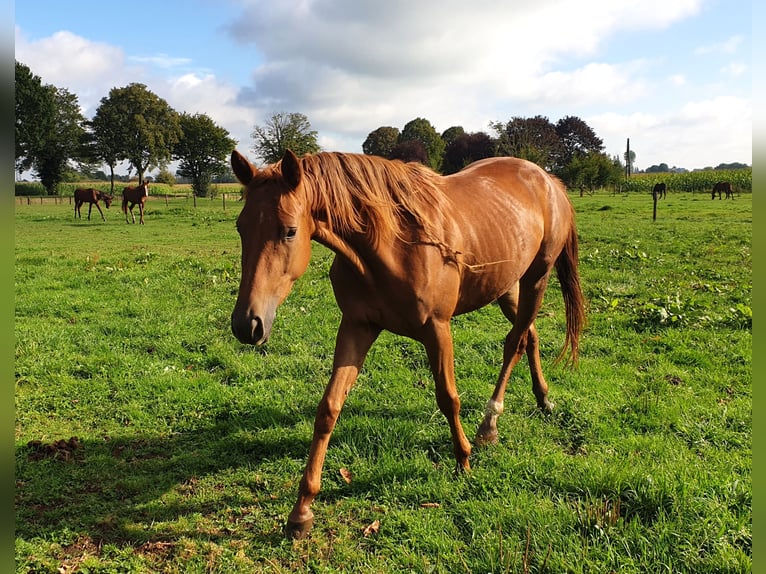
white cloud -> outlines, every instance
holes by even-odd
[[[726,76],[734,78],[735,77],[739,77],[745,74],[748,70],[748,66],[741,62],[732,62],[722,68],[721,72]]]
[[[743,41],[743,37],[739,35],[736,35],[722,42],[708,44],[698,47],[695,51],[696,54],[702,56],[712,54],[718,54],[731,55],[737,52]]]
[[[189,65],[192,61],[190,58],[174,57],[163,53],[150,56],[130,56],[129,60],[144,64],[150,64],[162,68],[168,69]]]
[[[752,106],[749,100],[733,97],[719,97],[713,99],[690,102],[679,108],[658,115],[640,113],[626,114],[606,113],[589,117],[584,119],[603,139],[609,149],[625,151],[628,136],[631,141],[631,149],[636,152],[636,163],[641,169],[662,163],[689,169],[706,167],[734,161],[752,163]]]
[[[299,111],[306,114],[316,129],[334,134],[330,141],[356,142],[349,151],[359,151],[366,134],[383,124],[399,127],[416,116],[427,117],[439,131],[460,124],[470,131],[487,130],[488,121],[507,119],[525,109],[568,109],[570,114],[579,107],[609,107],[637,102],[650,91],[644,78],[647,63],[636,61],[616,64],[594,61],[564,71],[557,66],[563,59],[589,59],[622,30],[661,29],[700,11],[700,0],[638,0],[617,3],[606,0],[548,0],[507,3],[485,0],[471,2],[426,0],[413,3],[408,0],[359,2],[355,0],[309,0],[297,2],[242,1],[243,13],[229,28],[236,41],[255,45],[265,61],[253,71],[253,86],[243,91],[242,101],[258,109],[262,115],[279,110]]]
[[[28,41],[22,31],[16,26],[15,58],[26,65],[46,83],[65,88],[78,95],[80,105],[87,115],[91,115],[97,106],[100,98],[106,96],[110,88],[121,84],[114,81],[126,81],[134,71],[126,63],[124,53],[120,48],[103,43],[93,42],[68,31],[59,31],[50,36],[34,42]]]
[[[540,113],[555,121],[564,115],[579,115],[604,139],[608,153],[624,150],[626,136],[633,138],[640,165],[663,162],[691,168],[723,161],[749,161],[751,101],[713,97],[727,92],[726,84],[716,85],[708,101],[685,106],[669,98],[711,87],[694,86],[691,74],[659,70],[664,78],[656,80],[657,61],[607,58],[604,49],[627,32],[665,29],[700,12],[702,0],[580,0],[522,0],[515,2],[444,0],[369,0],[300,0],[292,1],[240,0],[241,14],[234,16],[226,33],[239,45],[230,61],[247,52],[259,54],[246,86],[225,82],[212,71],[197,69],[180,44],[173,44],[173,54],[126,54],[123,49],[64,32],[30,43],[17,28],[16,55],[45,81],[74,91],[89,115],[111,88],[141,81],[178,111],[207,114],[239,141],[240,152],[249,153],[252,128],[276,111],[306,113],[324,148],[359,152],[367,133],[383,125],[400,127],[415,117],[427,117],[438,131],[460,124],[468,131],[489,130],[488,122]],[[734,35],[725,42],[702,49],[734,53],[744,40]],[[747,77],[749,67],[731,62],[722,72],[729,78]],[[672,89],[660,95],[661,86]]]

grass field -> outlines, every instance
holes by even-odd
[[[239,241],[234,226],[239,204],[150,200],[144,226],[126,225],[117,205],[105,211],[108,220],[74,221],[69,204],[16,204],[15,231],[16,572],[471,572],[636,572],[748,572],[752,570],[751,392],[752,296],[751,257],[752,195],[721,202],[699,194],[668,193],[653,223],[650,196],[598,194],[572,198],[578,213],[582,283],[589,302],[589,324],[582,338],[580,367],[573,371],[551,364],[564,339],[563,304],[554,279],[538,321],[544,366],[556,408],[548,417],[537,412],[525,360],[514,372],[499,422],[500,444],[474,451],[471,474],[455,476],[449,430],[436,405],[424,351],[412,341],[384,333],[373,348],[331,440],[312,535],[303,542],[285,540],[281,529],[295,498],[312,431],[314,410],[329,376],[338,311],[326,275],[333,254],[318,245],[309,268],[279,312],[268,346],[255,349],[238,344],[228,326],[239,280]],[[508,327],[496,306],[454,319],[457,375],[465,430],[472,437],[494,384]]]

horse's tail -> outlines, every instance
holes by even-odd
[[[123,193],[122,201],[122,205],[121,208],[123,213],[127,214],[127,202],[128,204],[127,196]]]
[[[569,356],[565,363],[574,366],[578,361],[579,340],[580,334],[586,322],[585,301],[581,288],[578,270],[578,240],[576,228],[573,221],[570,229],[569,236],[562,251],[556,261],[555,266],[565,306],[566,322],[566,335],[564,344],[555,362],[560,362],[565,356],[569,348]]]

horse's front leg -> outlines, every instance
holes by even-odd
[[[435,382],[437,405],[449,422],[457,471],[470,470],[469,457],[471,453],[471,447],[462,427],[459,417],[460,409],[460,401],[457,391],[454,370],[454,356],[453,343],[449,321],[432,321],[426,326],[427,330],[422,341],[426,349]]]
[[[314,515],[310,507],[321,488],[321,474],[330,437],[347,396],[357,377],[369,349],[381,330],[369,325],[354,323],[344,318],[341,322],[337,336],[332,375],[317,409],[312,440],[307,463],[299,487],[298,498],[288,517],[285,531],[288,538],[301,539],[308,535],[313,523]]]

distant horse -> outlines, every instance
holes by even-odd
[[[106,221],[104,214],[99,204],[99,200],[103,200],[106,208],[110,207],[113,197],[99,190],[91,188],[77,188],[74,193],[75,207],[74,205],[75,218],[79,217],[81,220],[81,206],[85,203],[89,203],[88,216],[88,221],[90,219],[92,208],[95,205],[102,217],[102,221]]]
[[[135,218],[133,214],[133,207],[138,203],[140,214],[140,224],[144,224],[144,205],[148,197],[148,181],[144,181],[141,185],[134,187],[125,187],[123,190],[122,211],[125,213],[126,223],[129,223],[127,215],[129,208],[132,219],[132,222],[135,223]]]
[[[531,162],[509,157],[479,160],[453,175],[441,176],[422,165],[357,154],[320,153],[299,159],[289,150],[279,163],[258,170],[235,150],[230,157],[233,171],[245,188],[245,202],[236,223],[241,240],[242,276],[230,326],[241,343],[261,345],[269,338],[277,310],[309,263],[312,238],[337,253],[329,274],[342,316],[336,340],[332,374],[316,412],[312,442],[296,503],[287,519],[286,534],[294,539],[306,536],[313,523],[312,502],[320,490],[321,474],[330,437],[346,398],[374,341],[383,329],[420,341],[425,347],[434,379],[438,407],[448,420],[458,469],[468,470],[471,447],[459,419],[460,403],[455,381],[451,317],[478,309],[495,301],[513,325],[505,340],[502,368],[476,437],[477,444],[497,442],[496,418],[503,412],[504,393],[512,370],[526,352],[538,408],[547,411],[553,408],[542,371],[535,322],[552,269],[556,269],[565,305],[566,337],[557,360],[577,361],[580,334],[586,318],[578,271],[578,244],[574,210],[562,183]]]
[[[666,185],[663,181],[655,184],[652,191],[653,197],[656,197],[658,199],[666,197]]]
[[[726,199],[731,198],[733,201],[733,193],[732,188],[730,182],[717,182],[713,187],[712,191],[712,195],[711,199],[715,199],[717,192],[718,196],[719,201],[723,193]]]

